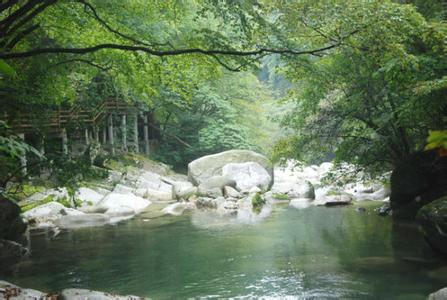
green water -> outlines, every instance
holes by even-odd
[[[18,285],[48,291],[56,291],[69,287],[79,287],[97,290],[151,297],[155,299],[182,299],[192,297],[257,297],[261,296],[321,299],[333,298],[364,299],[425,299],[428,294],[447,285],[446,261],[434,259],[434,255],[424,244],[415,227],[404,224],[392,224],[392,219],[376,216],[370,206],[365,213],[357,212],[353,206],[332,208],[315,207],[299,210],[283,206],[276,208],[268,218],[255,224],[229,224],[209,214],[195,213],[179,217],[160,217],[151,219],[149,215],[143,215],[133,220],[114,226],[84,229],[61,233],[53,238],[48,234],[36,232],[31,237],[32,256],[17,266],[14,271],[2,278]],[[444,268],[444,273],[435,270]]]

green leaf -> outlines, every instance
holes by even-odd
[[[14,76],[16,73],[14,69],[8,64],[3,60],[0,59],[0,73],[1,73],[8,76]]]

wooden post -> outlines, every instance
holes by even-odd
[[[62,139],[62,153],[66,155],[68,154],[68,139],[67,132],[65,128],[63,128],[62,131],[61,135]]]
[[[122,148],[123,152],[127,152],[127,133],[126,114],[123,114],[121,119],[122,141]]]
[[[149,132],[148,115],[143,115],[144,125],[144,136],[145,154],[148,155],[150,154],[149,141]]]
[[[135,113],[134,118],[134,142],[135,152],[138,153],[139,153],[139,146],[138,129],[138,113]]]
[[[89,132],[87,128],[84,130],[85,138],[85,144],[88,145],[89,145],[90,141],[89,136]]]
[[[99,143],[99,131],[98,126],[95,125],[93,128],[93,138],[95,141],[95,142]]]
[[[23,176],[26,176],[27,172],[27,165],[26,152],[23,152],[20,156],[19,161],[20,159],[21,172]],[[22,141],[25,141],[25,134],[23,133],[19,133],[18,136]]]
[[[106,127],[103,127],[102,130],[102,144],[105,146],[107,142],[107,134]]]
[[[110,113],[108,117],[108,129],[109,143],[111,147],[111,151],[112,155],[115,155],[114,140],[113,123],[113,115]]]

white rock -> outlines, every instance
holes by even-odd
[[[172,194],[172,189],[169,189],[169,191],[158,190],[150,188],[147,188],[146,193],[146,198],[152,201],[169,201],[173,199]]]
[[[178,199],[186,197],[184,196],[186,195],[190,195],[192,190],[194,187],[192,183],[185,181],[173,181],[172,184],[172,195],[176,198]]]
[[[196,185],[200,184],[205,180],[213,176],[222,175],[222,168],[229,163],[235,163],[256,162],[266,169],[271,178],[273,178],[273,169],[271,163],[265,156],[249,150],[230,150],[219,153],[202,157],[188,164],[188,177],[191,182]]]
[[[75,197],[77,200],[82,202],[81,205],[80,210],[85,207],[95,205],[105,196],[92,189],[85,187],[80,187],[76,192]]]
[[[133,192],[133,188],[126,186],[122,184],[117,184],[113,190],[114,193],[128,194]]]
[[[80,211],[70,208],[68,208],[57,202],[50,202],[45,204],[44,204],[34,208],[24,213],[23,217],[29,220],[33,220],[37,222],[37,226],[42,226],[46,227],[46,225],[50,225],[56,220],[60,218],[65,216],[76,215],[83,215],[84,213]]]
[[[61,295],[62,299],[71,300],[136,300],[143,299],[145,298],[134,296],[123,296],[102,292],[83,289],[77,289],[71,288],[73,289],[66,289],[62,290]]]
[[[241,194],[235,189],[229,186],[225,186],[223,189],[224,196],[226,197],[237,198],[241,197]]]
[[[194,205],[188,202],[176,202],[178,203],[174,203],[166,207],[162,210],[163,213],[172,215],[177,216],[179,216],[183,214],[185,210],[190,210],[194,209]]]
[[[65,188],[60,188],[45,190],[46,191],[36,193],[32,195],[25,200],[26,202],[30,202],[42,200],[48,196],[52,196],[55,201],[68,198],[69,197],[67,189],[64,187]]]
[[[200,196],[207,197],[215,198],[223,196],[223,194],[222,189],[217,187],[207,189],[203,187],[202,186],[201,184],[198,188],[198,193]]]
[[[258,193],[262,191],[258,186],[254,186],[249,190],[249,194],[254,194]]]
[[[32,289],[21,288],[16,285],[10,283],[5,281],[0,280],[0,298],[1,296],[1,290],[5,289],[6,288],[13,288],[17,289],[19,293],[18,296],[14,296],[8,298],[11,300],[25,300],[42,299],[46,299],[47,297],[47,293],[45,293]]]
[[[447,298],[447,288],[444,288],[430,294],[428,298],[428,300],[446,300]]]
[[[94,207],[97,212],[105,212],[110,209],[116,207],[126,207],[132,209],[137,213],[141,212],[147,207],[151,204],[151,201],[134,195],[129,193],[130,194],[124,194],[116,193],[112,192],[105,197]]]
[[[272,178],[264,167],[257,163],[253,162],[248,162],[244,163],[232,163],[225,165],[222,169],[222,175],[236,182],[236,188],[242,192],[249,192],[252,187],[258,187],[263,190],[267,190],[272,182]]]
[[[311,182],[306,180],[303,183],[294,185],[291,190],[286,193],[292,198],[302,198],[315,199],[315,193],[314,188]]]

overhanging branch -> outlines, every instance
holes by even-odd
[[[106,43],[82,48],[66,48],[62,47],[46,48],[38,48],[27,51],[19,52],[7,52],[0,53],[0,59],[15,59],[24,58],[46,54],[75,54],[79,55],[91,53],[106,49],[126,51],[134,52],[139,51],[155,56],[161,57],[170,56],[176,56],[190,54],[198,54],[211,56],[220,55],[232,56],[239,57],[260,55],[267,54],[310,55],[315,55],[323,53],[338,46],[340,44],[333,44],[320,48],[309,50],[276,49],[266,48],[261,48],[254,50],[247,51],[229,50],[210,50],[199,48],[176,49],[172,50],[156,50],[149,47],[141,46]]]

